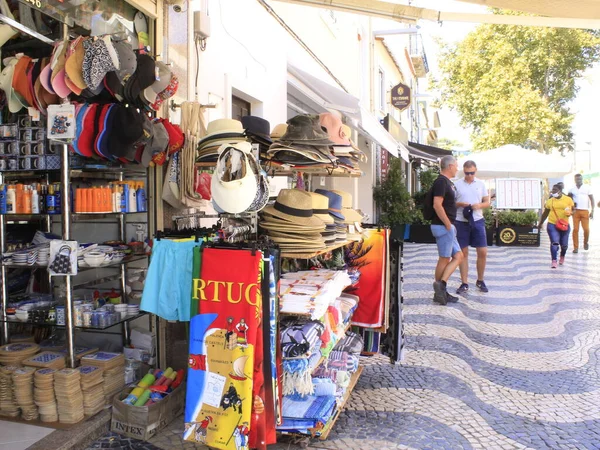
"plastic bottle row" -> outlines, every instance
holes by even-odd
[[[107,186],[79,188],[71,189],[71,208],[76,213],[118,213],[147,212],[146,192],[142,181],[124,181],[111,183]],[[60,183],[46,184],[37,183],[31,184],[0,184],[0,214],[62,214],[62,199]]]
[[[81,213],[139,212],[147,211],[146,193],[144,187],[144,183],[140,181],[127,181],[123,182],[116,182],[106,186],[86,188],[77,188],[75,191],[75,213]]]
[[[0,214],[60,214],[62,205],[61,196],[60,183],[52,184],[45,184],[35,183],[30,185],[18,183],[19,184],[8,184],[0,185]]]

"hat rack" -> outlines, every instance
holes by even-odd
[[[175,113],[178,108],[181,108],[182,104],[180,103],[176,103],[175,100],[171,100],[170,105],[170,109]],[[200,104],[200,108],[203,109],[212,109],[217,108],[218,104]]]
[[[171,217],[176,229],[181,230],[187,228],[194,228],[200,225],[199,221],[203,219],[239,219],[248,221],[251,228],[250,231],[255,236],[258,230],[258,213],[249,213],[231,214],[229,213],[207,214],[201,210],[196,212],[189,212],[185,214],[175,215]]]
[[[23,25],[17,21],[6,16],[0,13],[0,22],[10,26],[42,42],[50,45],[54,45],[54,41],[43,35]]]

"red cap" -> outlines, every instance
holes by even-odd
[[[91,157],[95,154],[94,147],[96,137],[94,132],[95,130],[95,121],[97,108],[102,106],[97,104],[90,104],[82,121],[83,126],[78,140],[78,148],[83,155],[87,157]]]
[[[162,122],[169,136],[168,153],[170,156],[180,150],[183,146],[185,141],[185,137],[181,128],[177,125],[173,124],[167,120],[163,118]]]

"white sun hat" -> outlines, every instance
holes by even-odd
[[[211,183],[211,190],[213,201],[217,204],[219,208],[228,213],[240,213],[246,211],[252,204],[256,196],[258,188],[257,178],[250,164],[249,160],[252,156],[245,153],[243,150],[237,149],[235,145],[231,145],[221,153],[218,159],[216,169],[212,176]]]

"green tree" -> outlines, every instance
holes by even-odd
[[[385,180],[373,188],[373,197],[379,210],[381,224],[391,226],[403,224],[411,224],[414,218],[414,203],[406,186],[406,180],[402,170],[402,159],[393,157],[390,160],[388,171]]]
[[[462,41],[454,46],[443,46],[440,61],[441,79],[434,83],[441,92],[441,101],[459,112],[462,124],[472,130],[472,142],[476,150],[490,149],[507,144],[515,144],[545,152],[555,148],[564,148],[564,144],[573,140],[571,127],[573,116],[567,104],[576,97],[577,91],[576,81],[584,71],[600,59],[600,39],[597,31],[584,30],[483,24],[479,26]]]
[[[442,138],[437,140],[436,147],[448,150],[454,150],[463,148],[463,144],[460,141],[446,138]]]

